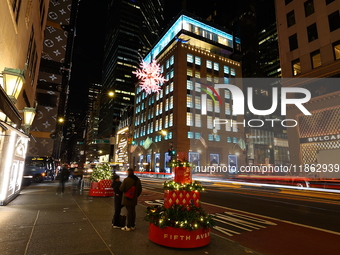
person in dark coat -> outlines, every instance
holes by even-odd
[[[112,227],[115,228],[121,228],[125,226],[123,225],[122,227],[120,220],[122,204],[122,198],[123,192],[119,189],[122,183],[120,180],[120,179],[119,175],[115,174],[114,174],[113,178],[112,187],[114,191],[114,204],[115,212],[112,221]]]
[[[70,172],[68,168],[68,164],[65,163],[61,169],[59,174],[59,178],[60,184],[58,188],[57,193],[58,195],[58,191],[62,190],[61,191],[61,196],[64,192],[65,186],[65,181],[66,183],[69,178],[70,174]]]
[[[129,168],[128,171],[128,177],[124,179],[124,180],[120,187],[120,191],[124,193],[122,201],[122,204],[126,207],[127,211],[127,225],[120,230],[127,231],[135,230],[135,226],[136,214],[135,208],[137,204],[137,200],[140,195],[141,195],[142,191],[142,187],[140,179],[135,175],[133,169]],[[133,186],[137,187],[136,188],[134,194],[134,198],[130,199],[125,196],[125,193]]]

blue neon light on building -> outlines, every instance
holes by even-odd
[[[233,48],[233,37],[232,35],[198,21],[185,15],[181,15],[178,19],[164,35],[153,48],[150,52],[145,58],[144,61],[150,63],[169,43],[178,33],[179,31],[184,30],[194,33],[211,40],[219,43],[228,47]]]

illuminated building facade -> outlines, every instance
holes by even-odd
[[[218,89],[220,99],[217,103],[211,98],[206,99],[207,111],[206,116],[200,113],[203,98],[208,95],[203,91],[207,89],[207,85],[211,87],[219,83],[235,83],[236,79],[242,77],[241,64],[229,57],[239,43],[230,32],[217,28],[209,23],[197,19],[186,14],[181,14],[169,27],[145,58],[149,64],[154,58],[161,67],[161,72],[167,81],[163,84],[159,93],[147,94],[136,86],[135,113],[132,125],[134,130],[129,132],[133,139],[130,149],[131,154],[130,166],[138,170],[148,170],[157,172],[172,171],[169,165],[170,157],[168,149],[172,149],[178,152],[188,152],[189,161],[198,166],[215,164],[222,165],[227,165],[232,157],[239,164],[245,164],[245,156],[238,143],[244,136],[243,127],[235,128],[217,126],[215,131],[212,118],[228,119],[234,122],[243,122],[243,116],[236,116],[232,114],[232,98],[228,90]],[[243,84],[235,84],[241,89]]]
[[[4,205],[16,197],[20,192],[25,159],[29,140],[31,144],[34,143],[29,137],[30,126],[32,122],[28,123],[27,114],[28,110],[35,114],[35,97],[41,53],[43,44],[43,34],[46,23],[48,0],[33,0],[35,1],[21,0],[19,1],[0,1],[0,8],[1,21],[0,26],[0,93],[0,205]]]
[[[340,0],[328,1],[322,1],[310,0],[306,1],[298,0],[288,0],[284,1],[276,1],[276,8],[278,28],[281,65],[283,78],[289,78],[283,84],[283,86],[302,87],[310,91],[311,95],[311,99],[304,105],[312,115],[303,115],[300,110],[295,107],[290,107],[287,111],[287,118],[295,119],[300,124],[295,128],[288,128],[288,137],[292,163],[297,165],[304,164],[313,164],[317,163],[317,152],[323,150],[331,150],[340,148],[339,130],[340,122],[339,114],[340,108],[340,89],[337,80],[340,75]],[[312,78],[328,78],[327,82],[323,80]]]

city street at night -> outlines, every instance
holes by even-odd
[[[2,208],[0,212],[1,239],[0,246],[2,254],[99,254],[133,255],[156,254],[252,254],[283,255],[308,254],[312,255],[325,254],[334,255],[339,250],[340,220],[338,216],[340,209],[340,193],[320,192],[292,189],[261,188],[231,184],[215,183],[208,182],[204,183],[206,190],[201,196],[203,208],[213,215],[216,221],[216,225],[212,231],[210,244],[205,247],[193,249],[179,249],[169,248],[152,243],[148,238],[148,223],[143,220],[145,213],[146,206],[163,204],[162,179],[141,178],[144,188],[137,207],[137,229],[130,233],[111,228],[111,221],[113,213],[113,197],[101,198],[88,196],[88,190],[80,191],[77,185],[79,181],[70,181],[67,185],[67,192],[62,196],[55,194],[58,182],[46,182],[25,186],[19,196],[7,206]]]
[[[0,0],[0,255],[320,255],[340,255],[340,0],[22,0]]]

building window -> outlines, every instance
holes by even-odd
[[[230,115],[231,113],[230,108],[230,104],[229,103],[225,103],[225,113],[226,115]]]
[[[236,72],[234,68],[232,68],[230,69],[230,73],[232,76],[236,76]]]
[[[231,137],[227,137],[227,143],[231,143],[232,141]]]
[[[286,5],[293,1],[294,0],[285,0],[285,5]]]
[[[173,107],[173,96],[170,97],[169,109],[172,109]]]
[[[206,67],[210,69],[212,69],[212,61],[208,60],[206,62]]]
[[[214,139],[213,134],[208,134],[208,141],[213,141]]]
[[[199,114],[195,114],[195,126],[197,127],[201,127],[202,126],[201,123],[201,115]]]
[[[305,2],[304,3],[305,17],[307,17],[314,13],[315,12],[314,9],[314,4],[313,0],[309,0]]]
[[[238,141],[237,137],[233,137],[233,143],[237,143]]]
[[[174,64],[174,56],[171,56],[170,59],[170,66]]]
[[[166,63],[166,69],[170,68],[169,67],[169,60],[167,60]]]
[[[301,66],[300,59],[295,59],[297,60],[293,60],[292,63],[293,76],[295,76],[301,74]]]
[[[191,69],[187,69],[187,76],[188,76],[192,77],[193,75],[193,71]]]
[[[191,80],[187,80],[187,90],[193,90],[193,82]]]
[[[187,137],[190,139],[193,139],[194,137],[194,132],[190,132],[189,130]]]
[[[215,141],[219,142],[220,140],[221,142],[220,136],[221,135],[214,135]]]
[[[313,24],[307,27],[307,29],[308,41],[311,42],[317,39],[318,39],[318,35],[316,23]]]
[[[207,75],[207,79],[206,77],[207,81],[212,81],[212,76],[211,75]]]
[[[292,51],[298,48],[298,45],[297,34],[293,34],[293,35],[289,37],[289,41],[290,51]]]
[[[224,66],[224,74],[229,74],[229,67],[228,66]]]
[[[201,92],[201,84],[196,82],[195,85],[195,91],[197,92]]]
[[[215,108],[214,106],[215,110],[215,113],[220,113],[220,106],[219,101],[215,101],[214,104]]]
[[[208,111],[212,112],[213,110],[213,103],[212,99],[207,99],[207,111]]]
[[[225,90],[225,97],[226,99],[230,99],[230,91],[229,90]]]
[[[313,52],[309,55],[311,55],[312,67],[313,69],[318,67],[321,66],[321,60],[320,51],[318,50]]]
[[[195,78],[200,78],[200,72],[195,71]]]
[[[335,1],[336,0],[326,0],[326,5],[327,5]]]
[[[169,98],[166,98],[165,105],[165,111],[168,111],[169,107]]]
[[[193,126],[194,122],[193,124],[193,113],[187,112],[186,115],[186,122],[187,126]]]
[[[187,54],[187,62],[189,63],[193,63],[193,55],[189,54]]]
[[[187,106],[188,108],[192,108],[193,106],[193,100],[192,95],[187,94]]]
[[[201,109],[201,98],[199,96],[195,96],[195,108],[197,109]]]
[[[13,11],[16,23],[18,23],[19,14],[22,0],[14,0],[10,1],[12,2],[12,11]]]
[[[286,15],[287,21],[287,27],[290,27],[296,23],[295,18],[295,14],[293,9],[291,12],[290,12]]]
[[[200,139],[201,135],[201,133],[195,133],[195,139]]]
[[[214,69],[215,71],[219,71],[219,64],[214,62]]]
[[[330,31],[331,32],[339,28],[340,26],[340,22],[339,11],[336,11],[329,15],[328,16],[329,25]]]
[[[212,116],[207,116],[207,128],[209,129],[213,129],[213,121]]]
[[[169,127],[172,127],[173,125],[173,114],[172,112],[169,116]],[[172,137],[172,136],[171,135],[171,137]],[[169,138],[170,138],[170,137],[169,136]]]
[[[333,47],[335,60],[336,60],[340,59],[340,41],[336,41],[338,42],[333,43]]]
[[[201,58],[196,56],[195,59],[195,65],[201,65]]]

